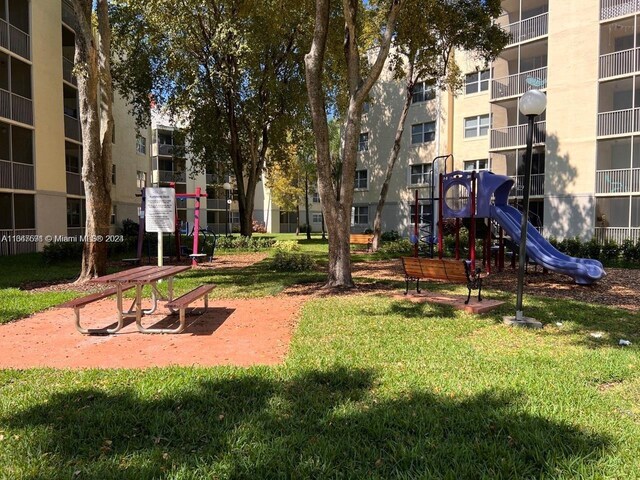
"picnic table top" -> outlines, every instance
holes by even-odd
[[[170,277],[182,272],[189,270],[191,266],[142,266],[118,272],[100,277],[95,278],[89,281],[93,283],[142,283],[142,284],[154,282],[158,280]]]

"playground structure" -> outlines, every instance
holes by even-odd
[[[444,243],[443,226],[446,219],[455,219],[456,244],[455,251],[456,259],[460,259],[460,242],[459,231],[463,221],[469,228],[469,261],[475,270],[477,229],[482,229],[481,236],[483,240],[483,259],[488,272],[491,272],[491,232],[494,222],[498,229],[499,244],[498,249],[499,267],[504,266],[504,232],[511,238],[512,244],[519,245],[521,229],[522,213],[508,204],[509,193],[513,186],[514,180],[506,176],[495,174],[489,171],[457,171],[450,173],[440,174],[439,183],[437,238],[439,259],[443,259]],[[596,260],[571,257],[560,252],[554,247],[529,223],[527,230],[526,253],[530,260],[548,270],[572,277],[577,284],[588,285],[602,278],[605,274],[602,264]],[[416,193],[416,212],[418,208],[418,199]],[[417,227],[417,217],[414,232]]]
[[[201,188],[197,186],[194,193],[175,193],[176,200],[185,199],[194,199],[195,203],[194,208],[194,224],[190,234],[193,236],[193,241],[191,253],[185,247],[181,246],[181,238],[180,219],[175,211],[175,251],[177,260],[180,260],[181,255],[188,255],[192,260],[192,266],[197,265],[197,259],[208,256],[209,255],[199,252],[199,235],[203,234],[205,243],[209,234],[213,236],[213,251],[209,256],[212,260],[217,238],[214,232],[207,229],[200,229],[200,198],[208,198],[207,193],[202,193]],[[141,194],[137,195],[141,197],[141,206],[139,212],[139,224],[137,250],[137,258],[132,260],[136,260],[139,264],[142,258],[145,229],[144,223],[145,217],[146,200],[145,189],[141,189]],[[175,184],[170,182],[170,187],[175,189]],[[187,235],[188,233],[188,222],[187,224]]]

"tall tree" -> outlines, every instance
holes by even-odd
[[[372,245],[374,251],[379,248],[382,229],[382,215],[393,171],[400,152],[405,124],[416,86],[420,82],[426,81],[431,87],[446,89],[454,93],[462,80],[453,54],[457,49],[465,50],[467,55],[473,55],[485,64],[494,59],[507,43],[508,34],[493,21],[501,14],[500,0],[452,0],[445,2],[438,0],[407,0],[406,12],[417,12],[421,14],[401,15],[399,19],[393,48],[389,63],[393,70],[395,79],[404,82],[404,99],[380,192],[373,225],[374,235]]]
[[[343,0],[341,10],[333,9],[331,0],[315,0],[315,22],[311,47],[305,57],[306,81],[315,140],[319,191],[329,237],[329,260],[328,287],[353,288],[351,269],[349,240],[351,211],[353,200],[358,138],[360,133],[362,107],[371,89],[379,77],[389,53],[392,38],[395,31],[396,21],[405,0],[381,0],[377,1]],[[331,41],[330,34],[336,29],[330,29],[331,19],[337,15],[343,26],[344,74],[340,84],[345,96],[344,125],[342,139],[342,167],[339,177],[339,182],[335,183],[330,152],[329,130],[327,116],[327,95],[331,93],[326,88],[325,61]],[[361,48],[366,25],[373,31],[375,50],[370,64],[362,59]]]
[[[83,160],[82,177],[85,189],[86,203],[86,215],[85,232],[87,239],[84,244],[81,273],[77,281],[82,282],[106,273],[107,259],[107,248],[106,239],[110,229],[111,207],[111,190],[112,172],[113,92],[110,65],[110,50],[111,30],[109,20],[107,0],[71,0],[76,21],[75,30],[75,71],[78,87],[83,149]]]
[[[120,0],[114,11],[117,52],[117,81],[126,98],[133,102],[140,120],[145,121],[151,98],[164,105],[185,121],[190,156],[195,169],[203,170],[207,164],[216,163],[226,164],[236,181],[242,235],[250,236],[256,188],[268,160],[267,152],[286,145],[288,132],[304,113],[305,93],[302,69],[303,33],[309,21],[305,2],[281,0]]]

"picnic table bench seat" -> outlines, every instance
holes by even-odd
[[[455,283],[466,283],[468,290],[468,294],[465,304],[469,303],[472,290],[478,290],[478,301],[482,301],[482,280],[486,275],[482,273],[482,269],[478,267],[474,270],[471,267],[471,261],[466,260],[458,261],[454,260],[436,259],[417,257],[403,257],[401,258],[405,275],[406,288],[405,295],[408,294],[409,281],[416,281],[416,291],[420,294],[419,281],[423,279],[440,280]]]
[[[175,299],[167,303],[167,308],[172,309],[179,310],[180,325],[174,330],[162,332],[165,333],[179,333],[183,331],[186,325],[185,314],[186,309],[194,302],[199,299],[204,297],[204,305],[205,311],[208,307],[208,294],[217,286],[213,284],[203,284]]]
[[[117,287],[112,287],[99,292],[94,293],[65,302],[59,305],[58,308],[73,308],[75,315],[75,324],[78,331],[84,334],[109,333],[114,333],[109,328],[97,329],[87,329],[82,327],[80,321],[80,309],[89,304],[113,295],[117,295]],[[123,292],[132,288],[136,285],[130,284],[128,285],[123,285],[121,291]]]

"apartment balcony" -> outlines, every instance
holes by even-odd
[[[2,89],[0,89],[0,117],[11,119],[29,125],[33,125],[33,113],[32,100]]]
[[[548,34],[548,13],[544,13],[521,21],[515,22],[504,27],[505,31],[509,34],[509,40],[507,46],[509,46],[535,39],[544,36]]]
[[[30,59],[30,35],[14,26],[9,24],[4,20],[0,19],[0,46],[7,49],[16,54],[26,59]]]
[[[531,174],[530,193],[531,196],[544,196],[544,191],[545,174]],[[515,182],[512,189],[509,194],[510,197],[522,197],[524,192],[524,175],[518,175],[516,176],[510,176]]]
[[[18,163],[13,163],[9,161],[2,160],[0,163],[0,188],[27,190],[34,190],[35,188],[34,165]]]
[[[495,128],[490,131],[490,149],[502,149],[507,148],[522,147],[526,145],[527,124],[499,128]],[[533,137],[533,144],[543,144],[546,139],[546,121],[535,122]]]
[[[80,132],[80,124],[78,119],[74,117],[64,114],[64,125],[65,137],[78,141],[82,140],[81,139]]]
[[[80,173],[66,172],[66,190],[69,195],[85,196],[84,186]]]
[[[519,96],[529,90],[534,89],[542,89],[546,88],[547,80],[547,66],[541,68],[492,80],[491,87],[491,100],[495,100],[510,97]]]
[[[186,182],[186,172],[182,171],[158,170],[158,181],[162,183],[181,182]]]
[[[63,57],[63,79],[68,82],[77,87],[77,80],[73,73],[74,61]]]
[[[608,241],[613,241],[618,244],[622,244],[626,240],[630,240],[637,244],[640,240],[640,227],[595,227],[594,237],[601,243]]]
[[[629,109],[598,113],[598,136],[620,135],[640,131],[640,108],[631,108]]]
[[[631,168],[627,169],[622,169],[600,170],[596,171],[596,193],[603,194],[614,194],[636,192],[640,192],[640,168]]]
[[[599,69],[599,78],[602,79],[629,74],[640,71],[640,48],[635,48],[611,53],[600,56]]]
[[[174,152],[174,145],[153,143],[152,146],[152,156],[173,156]]]
[[[69,28],[73,29],[73,25],[75,24],[75,17],[72,5],[66,0],[62,0],[62,20]]]
[[[222,198],[207,198],[207,209],[212,210],[226,210],[227,206],[226,200]]]
[[[600,0],[600,20],[606,20],[634,13],[640,10],[640,0]]]

